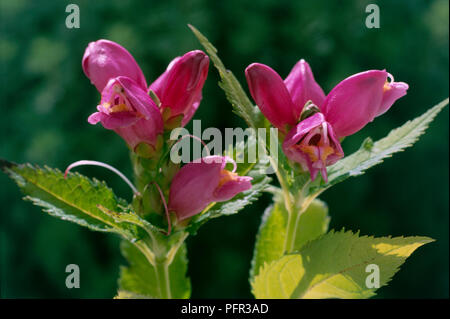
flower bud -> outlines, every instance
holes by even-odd
[[[297,123],[298,116],[300,113],[293,103],[290,95],[280,76],[272,69],[265,65],[257,63],[253,63],[246,68],[245,72],[251,95],[259,108],[266,118],[276,127],[284,133],[287,133],[286,126],[293,126]]]
[[[182,126],[186,125],[192,117],[200,104],[202,97],[202,89],[208,73],[209,61],[209,57],[202,51],[197,50],[188,52],[182,56],[174,59],[169,65],[166,71],[154,82],[150,85],[149,90],[153,91],[161,102],[160,109],[165,116],[164,121],[171,126],[176,122],[181,122]]]
[[[212,202],[220,202],[229,200],[239,193],[251,188],[251,182],[252,178],[247,176],[240,176],[235,173],[225,169],[227,158],[220,156],[209,156],[201,159],[201,161],[189,163],[182,167],[175,176],[170,187],[169,198],[169,211],[174,211],[179,221],[189,218],[199,213]]]

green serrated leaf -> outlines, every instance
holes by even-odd
[[[379,270],[379,281],[380,287],[386,285],[404,262],[417,248],[434,240],[427,237],[385,237],[377,238],[365,236],[360,236],[350,231],[331,232],[307,244],[297,253],[284,256],[277,260],[265,265],[252,284],[253,292],[256,298],[345,298],[368,298],[374,295],[377,288],[365,285],[369,275],[373,275],[372,271],[367,272],[367,265],[376,265]]]
[[[448,103],[448,98],[430,109],[422,115],[411,121],[409,121],[400,127],[393,130],[384,138],[374,143],[370,138],[365,140],[359,150],[351,155],[347,156],[328,168],[328,183],[312,190],[313,192],[327,188],[340,182],[352,176],[357,176],[362,174],[369,168],[382,162],[384,158],[390,157],[394,153],[402,151],[406,148],[412,146],[425,131],[430,123],[436,116]]]
[[[125,297],[130,294],[148,298],[161,298],[161,293],[158,286],[155,267],[151,265],[139,249],[128,241],[122,241],[121,246],[121,251],[123,255],[129,263],[128,267],[122,266],[120,271],[119,286],[119,295]],[[184,243],[179,249],[172,262],[168,267],[170,282],[170,293],[172,298],[183,299],[189,298],[191,289],[189,279],[186,275],[187,269],[187,251]],[[125,295],[120,293],[122,291],[127,292]]]
[[[234,112],[243,118],[249,126],[253,128],[264,127],[264,118],[257,107],[254,106],[231,71],[227,70],[217,54],[217,49],[209,42],[207,38],[191,25],[188,25],[201,44],[205,49],[210,57],[214,65],[218,71],[221,79],[219,85],[224,91],[227,98],[234,108]]]
[[[284,253],[287,228],[288,214],[284,206],[282,201],[278,201],[272,206],[268,207],[264,213],[260,227],[257,235],[250,274],[251,283],[257,275],[264,264],[269,263],[282,257]],[[308,208],[300,217],[296,234],[294,250],[299,250],[308,242],[324,234],[328,230],[329,218],[327,205],[322,201],[317,199],[312,202]]]
[[[296,233],[294,250],[297,251],[299,250],[308,242],[315,239],[324,234],[328,231],[328,229],[330,218],[328,214],[328,207],[325,202],[318,199],[315,199],[310,205],[306,211],[300,216],[298,229]]]
[[[53,216],[76,223],[96,231],[111,232],[119,233],[124,237],[130,240],[135,240],[138,236],[138,231],[136,227],[132,225],[123,223],[120,224],[115,221],[113,217],[101,210],[99,206],[111,211],[121,211],[120,206],[126,205],[125,201],[116,197],[111,189],[107,187],[105,183],[97,180],[92,180],[78,173],[72,174],[71,172],[65,179],[63,173],[59,170],[46,167],[42,168],[28,164],[19,165],[1,159],[0,164],[1,169],[13,179],[21,189],[26,196],[24,199],[30,201],[35,205],[42,207],[44,211]]]

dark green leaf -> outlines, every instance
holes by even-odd
[[[28,164],[19,165],[1,159],[0,165],[3,171],[11,177],[17,184],[26,196],[24,199],[30,201],[35,205],[42,207],[44,211],[53,216],[76,223],[96,231],[111,232],[115,232],[120,234],[130,240],[134,240],[138,235],[136,227],[130,224],[124,223],[117,223],[115,219],[97,207],[100,206],[114,212],[122,210],[120,206],[126,205],[126,202],[116,197],[111,189],[107,187],[105,183],[97,180],[92,180],[77,173],[74,174],[70,173],[65,179],[63,173],[59,170],[46,167],[42,168]]]

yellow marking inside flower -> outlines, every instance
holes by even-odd
[[[104,107],[109,110],[110,113],[118,112],[122,112],[129,111],[129,109],[127,105],[122,103],[122,104],[115,105],[111,107],[111,104],[107,102],[105,102],[104,104],[103,102],[103,107]]]
[[[315,151],[316,147],[316,146],[303,145],[299,145],[300,150],[307,154],[312,162],[316,162],[318,159],[318,157]]]
[[[321,146],[299,145],[298,147],[300,150],[308,155],[311,161],[311,162],[315,162],[319,160],[317,149],[318,147],[320,150],[320,160],[325,163],[327,158],[332,154],[334,153],[334,149],[330,146]]]
[[[238,174],[224,169],[220,171],[220,177],[218,187],[220,187],[224,185],[226,183],[230,181],[236,180],[238,176]]]
[[[325,162],[328,156],[334,153],[334,149],[330,146],[327,146],[323,147],[321,151],[322,151],[321,154],[321,159],[324,163]]]
[[[386,81],[383,87],[383,93],[387,91],[391,90],[390,82],[388,81]]]

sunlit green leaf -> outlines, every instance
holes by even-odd
[[[250,281],[253,281],[254,277],[257,276],[261,268],[264,264],[269,263],[282,257],[285,249],[286,230],[288,219],[288,214],[284,206],[282,201],[278,200],[274,205],[267,208],[262,218],[261,224],[258,232],[255,246],[250,275]],[[324,202],[316,199],[310,205],[306,211],[300,216],[297,230],[295,238],[294,249],[296,251],[300,249],[307,242],[317,238],[328,230],[329,219],[328,214],[328,208]]]
[[[308,243],[297,253],[286,255],[275,261],[266,264],[252,283],[253,292],[256,298],[356,298],[368,298],[374,295],[377,288],[386,285],[404,262],[417,248],[434,240],[427,237],[383,237],[377,238],[365,236],[360,236],[349,231],[331,232],[317,239]],[[378,274],[379,287],[373,286],[377,281],[372,278]],[[367,266],[377,268],[378,273]]]

